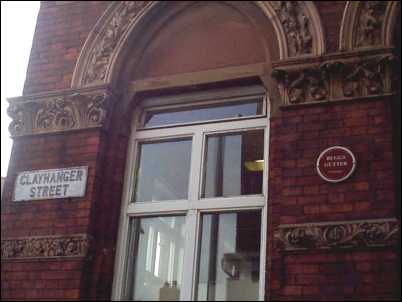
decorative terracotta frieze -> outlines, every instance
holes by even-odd
[[[286,62],[281,66],[274,67],[272,75],[279,85],[279,89],[281,93],[284,105],[306,103],[310,103],[318,101],[330,101],[348,98],[371,96],[379,96],[391,93],[395,90],[394,80],[395,72],[394,67],[397,66],[397,57],[391,53],[383,53],[381,54],[362,56],[353,56],[355,57],[335,55],[322,58],[317,58],[316,62],[294,62],[291,65]]]
[[[13,137],[19,136],[57,132],[88,128],[107,127],[109,114],[111,108],[112,94],[104,88],[90,91],[64,91],[33,96],[27,96],[10,99],[10,105],[8,109],[8,115],[13,119],[8,129]]]
[[[86,257],[89,245],[89,240],[87,236],[88,235],[80,234],[79,235],[61,236],[39,236],[15,238],[1,240],[1,260],[15,259],[36,258],[74,257]]]
[[[280,225],[275,232],[274,236],[277,248],[282,251],[292,251],[318,249],[344,249],[362,247],[368,248],[377,247],[381,247],[393,245],[397,242],[397,234],[399,231],[399,221],[396,219],[376,219],[374,220],[365,220],[341,222],[312,223],[288,225]]]

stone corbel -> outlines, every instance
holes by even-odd
[[[20,97],[9,99],[10,105],[7,112],[12,119],[9,129],[12,137],[59,132],[66,131],[90,128],[108,127],[110,113],[112,106],[113,94],[105,87],[82,90],[68,90],[44,94]]]
[[[274,234],[276,247],[281,251],[299,251],[315,249],[319,249],[323,250],[334,249],[367,248],[390,246],[397,244],[397,235],[399,231],[399,221],[396,219],[375,219],[373,220],[364,220],[341,222],[312,223],[289,225],[280,225]]]

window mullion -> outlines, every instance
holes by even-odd
[[[186,237],[185,250],[183,264],[183,281],[182,288],[180,296],[180,300],[185,301],[192,301],[192,293],[194,277],[194,273],[196,268],[196,245],[198,229],[198,210],[189,210],[186,217]]]
[[[191,160],[191,165],[189,185],[189,201],[197,201],[199,197],[200,184],[201,170],[202,150],[203,138],[203,134],[201,130],[195,132],[193,139],[192,151]]]

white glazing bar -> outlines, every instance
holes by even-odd
[[[161,106],[163,105],[168,106],[172,104],[187,104],[202,101],[203,103],[207,103],[212,101],[217,102],[223,103],[228,100],[233,102],[233,98],[237,99],[248,98],[251,96],[257,96],[262,95],[266,92],[263,86],[257,85],[242,87],[233,88],[219,89],[210,91],[206,91],[195,93],[185,93],[171,96],[155,97],[147,99],[146,103],[146,107],[155,106]]]
[[[266,281],[266,264],[267,254],[266,256],[267,250],[267,206],[266,206],[262,209],[261,214],[261,236],[260,257],[260,273],[259,294],[259,299],[260,301],[264,301],[265,297]]]
[[[188,195],[190,201],[194,201],[198,200],[199,192],[200,188],[199,183],[200,185],[200,179],[202,171],[201,167],[202,153],[203,135],[201,131],[197,131],[193,137],[192,151],[191,160],[191,165],[189,187],[189,191]]]
[[[112,300],[121,300],[125,278],[124,274],[127,257],[127,242],[129,230],[129,218],[126,211],[131,199],[133,192],[133,188],[132,184],[134,180],[134,169],[131,168],[135,165],[136,154],[137,150],[134,139],[130,138],[128,149],[128,155],[125,169],[124,184],[120,217],[115,259],[112,290]],[[134,126],[132,131],[135,131]]]
[[[259,297],[260,301],[264,301],[265,297],[266,287],[266,273],[267,251],[267,244],[268,222],[268,199],[269,189],[268,185],[269,167],[269,127],[265,128],[264,147],[264,163],[263,186],[263,193],[265,197],[265,205],[261,213],[261,236],[260,259],[260,276],[259,293]]]
[[[242,120],[226,122],[221,122],[205,123],[197,125],[186,126],[170,128],[153,129],[137,131],[136,138],[141,140],[146,139],[150,139],[167,138],[179,136],[190,136],[200,131],[213,133],[215,132],[245,130],[250,130],[267,126],[267,122],[266,118],[251,118]]]
[[[183,301],[191,301],[192,299],[193,278],[194,276],[196,252],[197,228],[198,221],[197,214],[197,210],[191,210],[187,212],[186,221],[186,232],[185,239],[186,237],[183,265],[183,278],[182,289],[180,295],[180,299]]]
[[[189,209],[189,204],[187,200],[179,200],[177,201],[171,201],[149,202],[136,202],[130,203],[127,207],[127,214],[131,216],[148,215],[156,214],[159,215],[164,215],[174,213],[184,212]]]
[[[243,209],[258,208],[262,208],[265,204],[265,196],[252,196],[232,197],[220,198],[216,198],[202,199],[198,201],[194,201],[190,202],[190,208],[194,209],[205,210],[211,210],[215,211],[220,210]]]

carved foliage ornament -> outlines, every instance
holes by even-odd
[[[279,226],[275,233],[276,246],[281,250],[286,251],[293,251],[311,249],[353,248],[358,247],[379,247],[393,245],[397,242],[397,234],[399,231],[399,222],[395,219],[379,219],[377,220],[372,220],[328,223],[304,224],[284,226]]]
[[[84,83],[86,84],[100,81],[105,79],[107,69],[112,54],[119,40],[130,24],[130,21],[136,17],[140,12],[143,9],[151,2],[149,1],[124,1],[120,6],[120,7],[113,15],[104,32],[90,56],[90,63],[84,77]]]
[[[89,241],[86,235],[74,235],[72,236],[67,236],[31,237],[7,239],[1,241],[1,259],[37,258],[62,257],[85,257],[87,253],[89,245]]]
[[[311,32],[309,25],[310,20],[303,11],[302,6],[298,1],[277,1],[276,4],[276,11],[281,22],[287,38],[288,42],[288,46],[289,56],[295,56],[303,54],[307,54],[312,53],[312,44],[313,40]]]
[[[107,124],[108,118],[109,104],[111,100],[111,95],[105,91],[93,93],[73,93],[66,95],[47,96],[33,100],[12,101],[8,109],[8,113],[12,120],[9,129],[12,136],[17,136],[44,133],[70,130],[97,127],[101,127]]]
[[[370,56],[363,59],[358,58],[341,60],[337,59],[331,59],[320,64],[316,63],[311,64],[306,67],[305,65],[280,68],[275,68],[272,73],[272,77],[277,81],[284,100],[284,104],[293,104],[320,101],[327,101],[345,98],[378,95],[392,92],[395,88],[393,77],[396,73],[393,67],[397,66],[397,58],[391,54]]]

